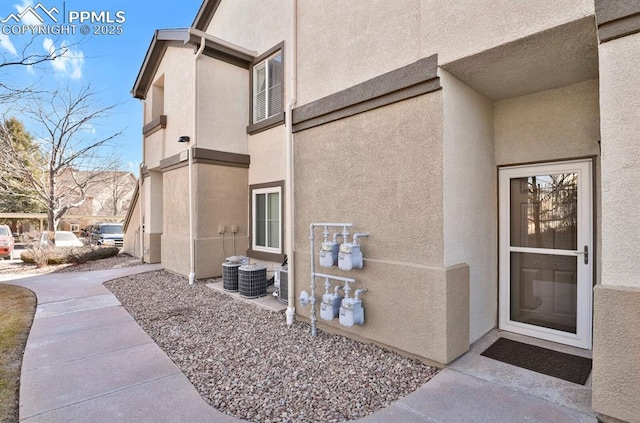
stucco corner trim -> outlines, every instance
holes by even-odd
[[[437,75],[438,64],[436,55],[432,55],[400,68],[389,72],[328,96],[299,107],[292,111],[293,132],[297,132],[334,121],[400,101],[441,89],[440,81]]]
[[[148,123],[143,126],[142,132],[145,137],[150,135],[156,132],[161,129],[165,129],[167,124],[167,115],[160,115],[152,120]]]
[[[598,28],[598,36],[601,44],[602,43],[629,35],[640,32],[640,2],[634,1],[623,1],[595,0],[596,19]]]

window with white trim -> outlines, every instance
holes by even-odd
[[[283,112],[283,72],[282,49],[253,66],[253,104],[252,123],[258,123]]]
[[[259,251],[274,253],[281,253],[282,221],[282,203],[281,198],[282,194],[280,185],[275,187],[261,188],[252,190],[252,226],[253,230],[252,237],[252,249]]]

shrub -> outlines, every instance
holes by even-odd
[[[94,249],[90,248],[86,249],[82,249],[82,252],[72,252],[67,258],[67,263],[82,264],[87,262],[92,261],[113,257],[119,253],[119,249],[116,247],[99,247]]]
[[[87,262],[116,256],[119,252],[118,247],[103,247],[93,248],[89,247],[69,248],[56,248],[52,246],[44,246],[37,244],[31,244],[26,251],[21,254],[21,260],[26,263],[34,264],[38,267],[43,267],[47,265],[55,265],[68,263],[75,264],[82,264]]]

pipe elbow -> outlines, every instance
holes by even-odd
[[[369,235],[369,233],[361,232],[363,233],[355,233],[353,236],[353,244],[358,244],[358,240],[359,238],[368,237]]]

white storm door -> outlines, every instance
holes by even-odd
[[[499,172],[499,226],[500,230],[499,309],[499,325],[500,329],[587,349],[591,348],[592,329],[593,235],[592,164],[589,160],[501,168]]]

